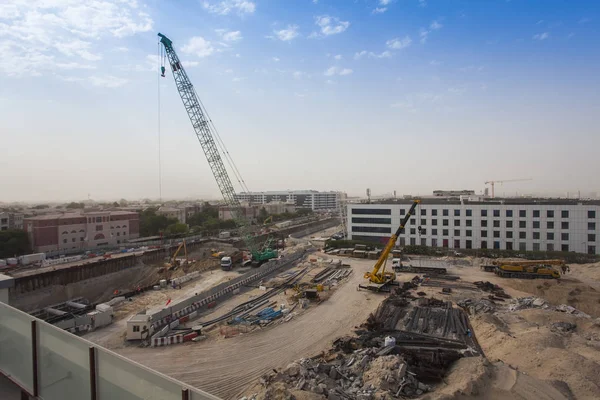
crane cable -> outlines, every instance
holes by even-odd
[[[158,172],[159,194],[159,200],[162,204],[162,178],[161,155],[161,114],[160,87],[160,83],[161,73],[159,72],[163,66],[162,64],[161,51],[162,49],[160,41],[158,41],[157,58],[158,65],[157,82],[158,89],[157,90],[157,107],[158,141]]]

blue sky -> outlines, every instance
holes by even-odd
[[[427,194],[436,189],[483,189],[485,181],[493,179],[533,178],[499,188],[505,194],[600,192],[598,148],[600,4],[594,1],[456,0],[337,0],[254,0],[158,1],[126,0],[4,0],[0,5],[0,128],[4,154],[0,161],[0,201],[29,200],[61,200],[131,198],[158,198],[158,94],[160,90],[162,192],[163,198],[220,197],[170,76],[157,78],[157,31],[170,37],[211,117],[251,190],[299,189],[342,190],[356,195],[371,187],[372,193]]]

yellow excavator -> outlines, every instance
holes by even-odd
[[[267,223],[271,223],[273,219],[273,216],[271,216],[267,217],[263,222],[263,225],[266,225]]]
[[[413,214],[416,207],[422,200],[414,200],[412,205],[402,220],[397,230],[390,238],[387,244],[373,268],[373,270],[364,274],[364,278],[368,280],[368,285],[359,285],[360,288],[378,292],[389,291],[389,286],[395,283],[396,273],[386,271],[386,265],[388,257],[396,243],[397,240],[401,232],[410,218]]]
[[[184,239],[180,245],[178,247],[169,263],[169,269],[172,269],[176,267],[180,266],[180,264],[177,259],[177,256],[183,247],[184,250],[185,260],[184,265],[189,263],[187,249],[185,239]]]

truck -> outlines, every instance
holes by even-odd
[[[511,278],[534,279],[559,279],[561,275],[559,272],[550,265],[546,264],[528,265],[511,265],[501,264],[496,267],[495,273],[499,276]]]
[[[227,239],[231,237],[231,233],[229,232],[220,232],[218,236],[219,239]]]
[[[222,257],[220,263],[222,270],[232,270],[234,266],[234,264],[242,264],[244,260],[243,259],[243,254],[241,251],[237,251],[233,253],[233,254]]]

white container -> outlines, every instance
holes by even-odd
[[[218,236],[221,239],[226,239],[231,237],[231,236],[230,232],[220,232]]]
[[[384,340],[384,347],[393,346],[396,344],[396,340],[394,337],[387,336]]]
[[[159,282],[161,288],[166,288],[167,286],[167,281],[165,279],[161,279]]]
[[[2,259],[0,259],[0,267],[8,266],[7,265],[7,264],[6,260]]]
[[[17,265],[17,259],[15,258],[8,258],[6,259],[7,265],[8,265],[12,266]]]

